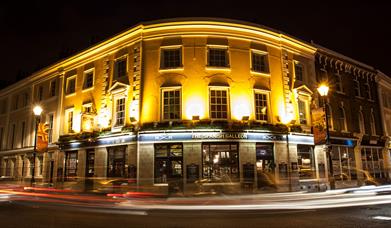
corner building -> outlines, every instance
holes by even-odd
[[[317,105],[315,58],[316,48],[312,45],[276,31],[257,25],[234,21],[212,19],[206,20],[159,21],[141,24],[65,60],[42,70],[29,77],[34,85],[49,78],[57,80],[58,91],[52,142],[49,146],[50,150],[42,154],[47,172],[42,177],[42,182],[51,182],[57,185],[74,186],[84,189],[100,188],[105,180],[134,180],[133,185],[140,191],[150,191],[165,194],[181,193],[188,195],[204,192],[219,191],[229,193],[250,192],[310,190],[317,191],[327,189],[327,159],[323,150],[315,149],[311,126],[311,108]],[[27,146],[0,152],[2,175],[14,180],[27,179],[26,175],[10,173],[14,166],[8,165],[9,157],[18,155],[31,156],[32,141]],[[31,104],[43,103],[44,115],[46,110],[45,103],[32,95]],[[41,93],[39,87],[32,86],[32,94]]]

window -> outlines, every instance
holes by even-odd
[[[73,133],[73,110],[69,110],[66,112],[67,120],[67,132],[69,133]]]
[[[47,118],[48,122],[48,142],[51,143],[53,142],[53,135],[54,119],[54,115],[52,114],[48,114]]]
[[[154,147],[155,152],[154,183],[166,183],[171,182],[176,180],[178,181],[182,179],[183,173],[183,146],[179,142],[174,144],[155,144]]]
[[[361,150],[361,157],[363,170],[368,171],[370,176],[376,178],[384,178],[386,177],[386,173],[384,167],[384,161],[382,152],[382,148],[370,147],[362,147]]]
[[[29,95],[27,92],[23,94],[23,107],[24,107],[28,106],[29,100]]]
[[[341,75],[337,74],[335,76],[335,87],[337,92],[343,92],[342,80]]]
[[[264,73],[269,73],[269,69],[268,65],[267,54],[265,53],[261,53],[253,51],[252,50],[251,57],[251,69],[253,72]]]
[[[1,104],[0,109],[0,114],[5,114],[7,111],[7,100],[5,99],[1,101],[0,104]]]
[[[302,124],[306,125],[307,123],[307,106],[306,102],[300,99],[298,99],[298,106],[299,118],[300,124]]]
[[[228,117],[228,90],[226,89],[210,89],[210,117],[213,119],[227,119]]]
[[[123,126],[125,123],[125,98],[120,98],[116,100],[116,104],[115,121],[115,126]]]
[[[255,114],[256,120],[261,121],[268,121],[268,95],[265,93],[261,93],[257,92],[256,91],[254,101],[255,99]]]
[[[12,128],[11,133],[12,131],[11,136],[11,145],[10,149],[14,149],[15,134],[16,128],[16,124],[12,124]]]
[[[376,135],[376,127],[374,115],[373,110],[371,110],[370,119],[371,134],[374,135]]]
[[[76,76],[74,76],[67,79],[67,85],[66,94],[71,94],[75,93],[76,85]]]
[[[367,82],[365,85],[364,83],[365,90],[365,94],[366,92],[365,97],[370,100],[372,99],[371,95],[371,91],[370,86]]]
[[[127,76],[127,57],[125,56],[126,57],[122,57],[116,60],[114,64],[114,79],[122,78],[123,77]]]
[[[107,176],[110,177],[126,177],[125,175],[126,169],[125,171],[126,151],[126,146],[118,146],[114,147],[109,147],[108,150],[108,159]]]
[[[89,104],[84,104],[83,107],[83,113],[84,113],[88,114],[93,113],[92,104],[93,103],[87,103]]]
[[[314,155],[314,151],[312,146],[304,145],[297,145],[298,157],[299,179],[312,179],[316,178],[316,172]]]
[[[304,72],[303,65],[301,63],[297,62],[294,63],[295,76],[296,80],[301,81],[303,81],[304,77]]]
[[[333,130],[334,129],[333,125],[334,127],[333,120],[333,113],[330,105],[328,104],[326,104],[327,109],[326,112],[327,110],[327,115],[328,119],[327,120],[329,125],[329,129]]]
[[[349,147],[341,146],[333,146],[332,148],[331,155],[332,161],[333,173],[335,180],[350,180],[357,179],[357,175],[355,165],[355,160],[354,149]]]
[[[66,180],[68,180],[73,179],[77,177],[78,156],[78,152],[66,152],[66,157],[65,172],[65,176]]]
[[[43,156],[37,156],[38,164],[38,176],[42,176],[43,172]]]
[[[341,131],[346,131],[346,124],[345,111],[343,107],[344,106],[340,106],[338,109],[338,124],[340,128]]]
[[[164,89],[163,91],[162,89],[163,108],[162,112],[163,116],[162,119],[165,120],[177,120],[181,118],[181,104],[180,93],[180,89]]]
[[[360,88],[360,84],[358,80],[356,78],[354,81],[353,79],[354,87],[355,96],[360,97],[361,95]]]
[[[16,95],[14,99],[14,104],[13,107],[14,105],[14,110],[17,110],[19,107],[19,95]]]
[[[161,50],[161,54],[160,59],[161,57],[161,61],[160,65],[161,69],[166,69],[177,68],[182,66],[181,49],[182,48],[162,48]]]
[[[50,95],[51,97],[56,96],[57,90],[57,84],[56,86],[57,82],[55,78],[54,81],[53,79],[50,83]]]
[[[25,121],[22,122],[21,135],[21,147],[23,148],[24,147],[25,137]]]
[[[202,143],[203,173],[203,178],[206,178],[213,182],[235,182],[239,181],[239,152],[237,143]]]
[[[90,70],[84,73],[83,90],[86,89],[92,88],[94,84],[94,70]]]
[[[38,94],[37,95],[38,101],[42,101],[43,99],[43,86],[39,86],[38,89]]]
[[[361,110],[359,112],[359,129],[360,133],[364,134],[366,133],[365,128],[365,123],[363,114]]]
[[[228,56],[228,52],[227,48],[214,48],[210,47],[209,49],[208,47],[208,66],[213,67],[228,67],[229,65]]]
[[[95,161],[95,150],[93,149],[88,149],[86,152],[87,159],[86,166],[86,177],[93,177],[95,172],[95,167],[94,169]]]

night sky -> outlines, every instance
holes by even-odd
[[[227,18],[247,21],[267,26],[307,41],[312,40],[316,43],[343,54],[373,66],[391,76],[391,18],[389,7],[385,2],[381,3],[358,3],[354,1],[335,2],[314,0],[306,2],[294,1],[287,3],[280,1],[265,1],[259,0],[255,3],[244,1],[193,1],[185,0],[176,2],[168,0],[157,2],[142,0],[133,3],[122,1],[60,1],[62,2],[30,0],[31,1],[14,1],[10,3],[0,2],[0,51],[0,87],[18,80],[38,70],[125,30],[140,22],[159,19],[179,17],[214,17]]]

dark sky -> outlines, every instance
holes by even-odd
[[[366,1],[371,3],[356,3],[359,1],[340,1],[336,2],[328,1],[291,1],[287,2],[271,0],[265,1],[261,0],[250,2],[242,0],[230,1],[194,1],[185,0],[176,2],[168,0],[157,2],[142,0],[132,2],[107,0],[103,1],[48,1],[31,0],[25,1],[0,2],[0,87],[7,83],[11,83],[33,72],[116,34],[131,27],[139,22],[166,18],[181,17],[219,17],[243,20],[267,26],[284,32],[307,41],[312,40],[316,43],[373,66],[391,76],[391,17],[388,4],[384,2]]]

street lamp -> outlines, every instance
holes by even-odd
[[[35,181],[35,165],[36,155],[37,139],[37,135],[38,127],[40,120],[40,116],[43,110],[38,104],[37,106],[35,106],[33,110],[35,117],[35,133],[34,142],[33,157],[32,172],[31,184],[32,186]]]
[[[320,95],[323,99],[323,103],[325,112],[326,126],[326,155],[328,156],[329,168],[329,175],[330,187],[331,189],[335,189],[335,185],[333,171],[332,156],[332,152],[330,149],[330,138],[328,118],[328,112],[329,112],[328,108],[327,97],[329,89],[328,85],[324,84],[321,84],[317,89]]]

